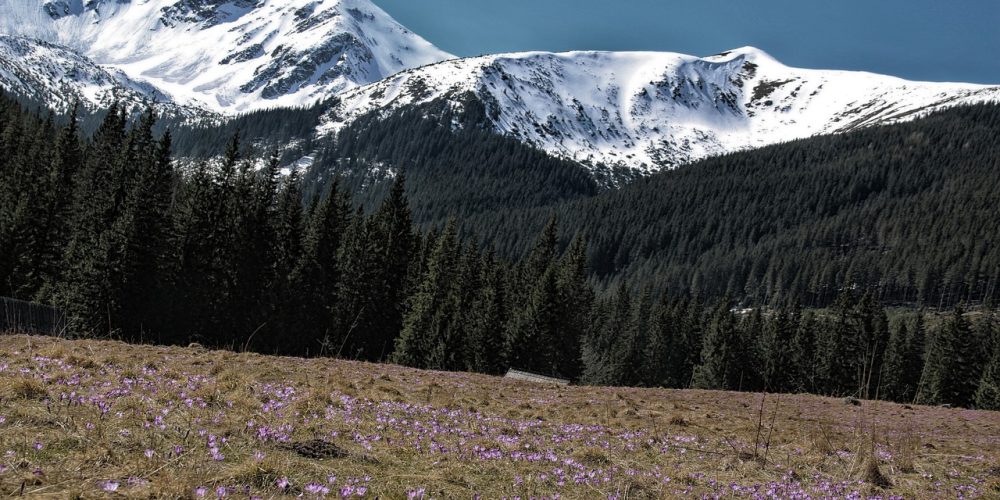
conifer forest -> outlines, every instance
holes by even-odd
[[[501,374],[511,367],[567,378],[585,384],[812,393],[1000,409],[1000,331],[994,305],[1000,261],[996,204],[1000,107],[962,107],[915,122],[729,155],[639,181],[619,191],[603,190],[559,164],[545,171],[568,172],[544,194],[527,184],[505,186],[506,199],[480,198],[477,206],[461,206],[441,183],[434,166],[489,162],[489,150],[517,147],[501,139],[469,143],[454,156],[416,155],[411,167],[365,192],[342,164],[342,174],[305,182],[300,174],[280,175],[278,155],[248,156],[236,130],[216,161],[200,160],[182,168],[174,159],[171,131],[158,132],[155,114],[132,115],[113,107],[92,134],[83,134],[75,117],[41,113],[4,96],[0,106],[0,294],[55,304],[67,311],[72,336],[184,345],[193,342],[232,349],[296,356],[328,356],[395,363],[420,368]],[[379,144],[373,125],[356,130],[358,141],[328,147],[326,165],[340,158],[366,158],[357,144]],[[399,122],[384,161],[408,154],[407,129],[427,126],[422,118]],[[502,216],[513,198],[532,207]]]

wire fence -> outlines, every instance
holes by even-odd
[[[30,334],[54,336],[64,336],[66,329],[66,316],[59,308],[19,300],[6,297],[0,297],[0,334]]]

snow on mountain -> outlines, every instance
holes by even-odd
[[[133,80],[120,71],[99,66],[80,54],[61,46],[33,39],[13,36],[0,35],[0,86],[8,91],[46,104],[53,109],[67,111],[76,100],[86,107],[95,108],[106,108],[116,100],[131,108],[138,110],[155,104],[159,109],[175,116],[194,116],[200,114],[198,110],[175,103],[151,85]]]
[[[623,166],[648,172],[671,167],[713,155],[772,144],[815,135],[842,132],[856,128],[906,120],[946,106],[987,101],[1000,101],[1000,87],[953,83],[926,83],[861,72],[812,70],[787,67],[758,49],[746,47],[705,58],[672,53],[628,52],[513,53],[449,61],[404,72],[367,86],[345,92],[320,129],[324,133],[335,133],[360,115],[444,99],[459,107],[470,93],[485,105],[493,129],[556,155],[590,164]]]
[[[109,70],[118,70],[135,80],[149,83],[174,100],[220,113],[231,114],[265,108],[308,105],[354,87],[377,81],[402,70],[438,62],[452,57],[406,29],[368,0],[0,0],[0,33],[26,36],[73,49]]]

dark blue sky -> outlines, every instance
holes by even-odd
[[[788,65],[813,68],[865,70],[919,80],[1000,83],[1000,0],[796,0],[695,0],[685,2],[666,0],[373,0],[398,21],[441,48],[461,56],[525,50],[657,50],[706,55],[749,44],[766,51]]]

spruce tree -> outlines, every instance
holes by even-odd
[[[375,328],[376,318],[382,313],[383,303],[379,300],[380,284],[380,267],[377,258],[377,245],[371,221],[365,217],[362,207],[358,207],[345,233],[338,259],[340,282],[338,286],[336,310],[337,323],[332,336],[335,343],[339,346],[334,354],[355,358],[372,360],[377,359],[384,348],[383,342]]]
[[[636,345],[631,293],[627,284],[623,282],[618,287],[614,295],[596,306],[591,325],[582,344],[583,382],[595,385],[620,385],[627,379],[627,373],[633,369],[626,364],[636,358],[633,354],[640,350],[640,346]]]
[[[75,101],[67,122],[60,132],[56,142],[46,185],[46,233],[38,248],[39,256],[38,262],[40,275],[43,282],[43,290],[39,292],[38,299],[45,300],[51,296],[60,277],[62,251],[70,236],[72,215],[70,211],[73,193],[73,182],[83,162],[83,154],[79,132],[79,102]]]
[[[921,393],[924,388],[924,372],[928,349],[927,334],[924,317],[924,313],[921,309],[917,314],[909,331],[903,368],[904,380],[908,381],[908,390],[902,397],[902,401],[917,401],[920,397]]]
[[[780,307],[767,324],[764,336],[764,379],[767,390],[775,392],[784,392],[792,390],[795,373],[794,368],[794,342],[796,334],[796,329],[789,310],[785,307]]]
[[[400,173],[395,179],[388,196],[375,213],[371,231],[374,247],[375,275],[371,284],[376,307],[368,335],[369,359],[378,360],[385,359],[392,350],[392,342],[402,329],[402,320],[405,309],[405,299],[413,289],[410,271],[417,249],[410,206],[405,192],[406,183],[404,174]]]
[[[506,325],[509,315],[507,299],[508,294],[506,277],[502,265],[498,263],[494,253],[490,251],[483,256],[480,266],[482,274],[480,280],[481,286],[469,316],[468,332],[466,350],[466,370],[490,374],[501,374],[509,362],[504,358]],[[570,353],[560,359],[570,358]]]
[[[735,316],[729,309],[729,300],[723,300],[716,308],[710,325],[704,336],[700,364],[693,369],[692,387],[702,389],[732,389],[737,387],[740,367],[738,365],[739,333]]]
[[[947,404],[964,407],[971,405],[981,376],[972,362],[976,357],[976,347],[970,340],[972,336],[972,329],[961,306],[957,306],[949,318],[934,338],[927,362],[925,402],[935,404]]]
[[[594,301],[594,293],[588,281],[587,258],[587,240],[581,236],[577,236],[566,253],[559,262],[557,274],[558,300],[558,332],[555,340],[558,354],[555,358],[555,373],[569,379],[579,378],[581,371],[580,361],[581,351],[581,341],[586,333]]]
[[[507,334],[507,357],[512,366],[520,369],[554,375],[559,366],[555,359],[560,330],[559,292],[556,267],[550,265],[534,284],[524,308],[514,319]]]
[[[862,370],[858,328],[856,323],[854,303],[851,294],[845,291],[839,295],[833,309],[833,316],[819,331],[823,333],[817,339],[817,375],[821,392],[828,394],[847,394],[857,392],[861,385]]]
[[[905,322],[900,321],[892,331],[885,354],[885,359],[882,367],[880,395],[882,398],[894,401],[905,401],[907,382],[905,378],[905,368],[908,345],[910,335]]]
[[[121,326],[116,323],[121,305],[117,287],[122,281],[124,250],[129,245],[128,220],[132,215],[121,211],[125,192],[131,188],[133,180],[128,177],[132,159],[132,139],[126,140],[126,118],[116,104],[111,107],[88,148],[85,162],[76,179],[73,207],[72,233],[62,258],[64,271],[56,301],[65,309],[71,330],[79,335],[116,333]]]
[[[796,329],[792,352],[794,372],[793,391],[804,392],[816,392],[817,382],[816,352],[817,348],[816,333],[819,326],[814,314],[807,312],[801,315],[800,323]]]
[[[975,409],[986,410],[1000,411],[1000,344],[995,343],[989,360],[978,383],[974,398]]]
[[[341,279],[338,261],[345,232],[350,222],[350,203],[347,195],[339,190],[339,182],[334,180],[326,194],[316,207],[310,218],[303,240],[302,254],[296,267],[291,276],[291,292],[299,298],[296,327],[291,332],[278,332],[279,337],[293,335],[289,342],[281,341],[299,354],[314,354],[321,352],[334,355],[340,346],[334,346],[331,337],[336,326],[335,307],[338,302],[337,294]]]
[[[404,318],[402,331],[396,340],[394,351],[390,359],[394,363],[415,367],[433,367],[443,361],[445,343],[448,339],[448,330],[449,324],[456,311],[450,310],[451,301],[458,274],[458,249],[456,221],[450,220],[441,235],[436,238],[433,249],[428,258],[427,269],[410,303],[410,309]]]

